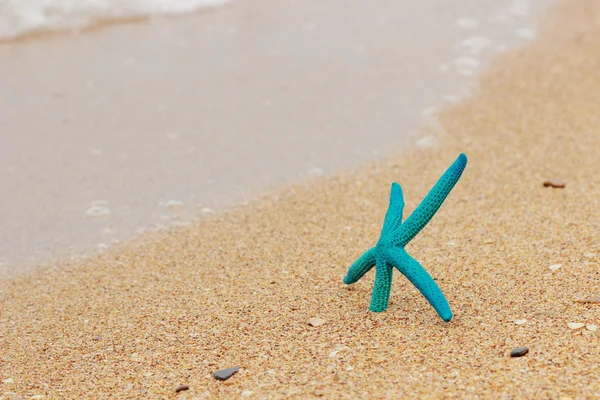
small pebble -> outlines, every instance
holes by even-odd
[[[586,325],[583,323],[575,322],[571,322],[566,325],[571,329],[576,330],[584,327]]]
[[[587,324],[586,327],[587,330],[594,332],[598,329],[597,325],[593,324]]]
[[[543,185],[544,187],[563,188],[566,186],[566,182],[564,180],[558,179],[550,179],[545,181],[544,181]]]
[[[229,379],[229,378],[240,370],[240,366],[235,366],[237,367],[234,367],[217,371],[214,373],[214,377],[218,380],[224,381],[225,380]]]
[[[241,396],[244,397],[250,396],[255,392],[247,390],[241,393]]]
[[[189,386],[187,385],[180,385],[175,388],[175,392],[177,392],[177,393],[182,391],[189,390]]]
[[[14,382],[13,378],[6,378],[8,379],[4,379],[2,382],[6,384],[10,384],[14,383]]]
[[[513,357],[521,357],[525,355],[529,352],[529,349],[524,347],[519,347],[514,349],[510,352],[510,356]]]
[[[323,325],[325,322],[325,320],[318,318],[310,318],[309,320],[309,324],[312,326],[317,327]]]
[[[528,321],[525,319],[519,319],[514,321],[514,323],[517,325],[521,325],[526,323]]]

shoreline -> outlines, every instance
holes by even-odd
[[[29,271],[39,263],[73,257],[126,240],[139,230],[185,224],[202,215],[202,209],[241,202],[274,188],[318,175],[329,175],[418,146],[436,146],[440,132],[430,107],[469,82],[469,76],[457,76],[453,62],[460,58],[479,59],[483,65],[493,47],[515,42],[513,29],[530,26],[538,11],[531,10],[529,16],[514,16],[514,22],[493,22],[494,10],[504,10],[510,3],[493,3],[495,8],[468,0],[432,15],[436,1],[415,7],[388,2],[389,16],[382,16],[365,6],[350,7],[346,16],[337,15],[336,0],[316,7],[296,1],[282,7],[235,2],[208,12],[135,24],[121,24],[76,35],[67,35],[0,45],[0,84],[5,86],[8,100],[0,113],[0,119],[7,120],[8,144],[2,158],[0,184],[5,190],[3,212],[0,208],[0,275]],[[488,37],[493,43],[478,53],[461,42],[479,35]],[[480,28],[460,28],[457,24],[467,14]],[[415,25],[416,21],[430,19],[435,29]],[[415,38],[431,38],[426,47],[414,45]],[[476,69],[463,67],[460,72],[476,75]],[[94,206],[106,201],[105,210]],[[90,209],[101,214],[88,215]]]

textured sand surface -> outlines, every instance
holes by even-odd
[[[443,148],[416,151],[344,175],[282,190],[277,194],[195,226],[146,236],[143,242],[126,244],[112,253],[65,265],[60,269],[4,282],[0,313],[0,390],[6,399],[42,395],[46,398],[310,398],[320,396],[327,398],[594,398],[600,395],[600,338],[592,325],[600,325],[600,303],[577,303],[574,299],[600,296],[600,159],[600,4],[591,0],[561,2],[543,24],[540,38],[522,50],[498,58],[473,96],[438,116],[447,130]],[[394,282],[389,310],[380,314],[367,313],[373,274],[348,288],[340,282],[350,263],[378,238],[392,180],[402,183],[408,214],[455,158],[463,150],[470,158],[463,177],[433,220],[406,249],[428,269],[446,295],[456,317],[444,324],[416,290],[397,274]],[[243,369],[224,383],[211,378],[213,371],[238,365]],[[556,189],[542,186],[548,178],[565,179],[566,188]],[[508,357],[514,347],[529,347],[529,354],[521,358]],[[318,328],[307,324],[314,316],[326,321]],[[187,384],[190,390],[175,394],[176,385]],[[572,321],[590,325],[577,329],[567,327]],[[561,264],[554,272],[548,267]]]

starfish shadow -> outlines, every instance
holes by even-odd
[[[401,186],[397,183],[393,183],[391,187],[390,201],[379,240],[375,246],[367,251],[353,263],[344,279],[344,283],[349,284],[355,283],[374,267],[376,267],[375,281],[370,306],[370,310],[374,312],[381,312],[387,310],[391,289],[393,268],[398,269],[421,293],[444,321],[449,322],[452,317],[452,312],[445,297],[436,283],[426,270],[412,257],[408,254],[404,248],[426,225],[435,214],[459,179],[467,164],[467,158],[465,154],[460,154],[458,158],[442,176],[423,200],[408,218],[402,223],[404,201]]]

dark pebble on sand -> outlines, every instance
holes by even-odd
[[[519,347],[514,349],[510,352],[510,356],[513,357],[521,357],[525,355],[529,352],[529,348]]]
[[[239,371],[240,368],[241,367],[237,366],[235,367],[221,370],[217,371],[214,373],[214,377],[218,380],[225,380],[229,379],[232,375]]]

